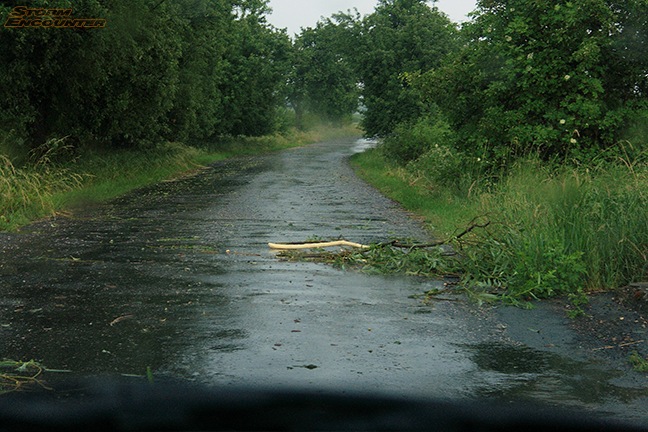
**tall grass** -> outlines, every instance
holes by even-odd
[[[407,209],[412,211],[421,216],[429,229],[435,236],[446,238],[463,229],[478,212],[478,202],[453,193],[444,185],[440,185],[425,172],[409,167],[398,166],[389,162],[379,149],[374,149],[352,156],[351,162],[359,176],[379,189],[383,194],[400,203]]]
[[[103,201],[115,197],[133,189],[151,184],[191,170],[200,168],[202,163],[215,160],[224,155],[208,153],[186,145],[175,143],[164,143],[154,148],[111,151],[85,149],[72,157],[69,153],[61,156],[48,151],[35,160],[18,167],[14,166],[8,157],[0,156],[0,230],[13,230],[36,219],[52,215],[59,211]]]
[[[648,278],[648,171],[645,166],[609,164],[590,169],[563,167],[552,171],[533,159],[518,163],[506,178],[493,192],[479,195],[481,212],[491,218],[494,223],[492,230],[482,235],[477,244],[479,251],[479,266],[473,266],[474,274],[483,274],[479,267],[501,267],[503,272],[500,282],[508,288],[510,294],[546,297],[556,294],[573,294],[582,289],[594,290],[620,287],[631,282]]]
[[[56,206],[53,198],[56,194],[74,189],[82,184],[83,176],[61,167],[54,167],[45,157],[26,167],[17,168],[8,157],[0,155],[0,230],[10,229],[41,216],[54,213]]]
[[[86,150],[70,168],[84,176],[84,182],[78,187],[53,195],[53,200],[57,209],[67,209],[99,202],[116,197],[133,189],[156,183],[185,172],[198,169],[202,167],[200,160],[202,156],[207,161],[206,155],[195,148],[178,143],[164,143],[153,148],[112,151],[92,150]]]
[[[646,151],[634,157],[595,162],[583,167],[572,164],[553,165],[531,158],[519,161],[495,182],[481,174],[477,168],[463,173],[464,178],[452,182],[456,187],[439,184],[439,172],[429,172],[435,166],[428,155],[404,168],[391,165],[376,152],[356,156],[354,163],[362,176],[409,209],[421,214],[441,237],[446,237],[450,231],[462,229],[475,217],[492,222],[486,229],[476,229],[455,244],[460,257],[456,263],[463,276],[464,285],[475,290],[484,289],[515,300],[568,294],[575,300],[581,299],[586,291],[621,287],[633,281],[648,280],[648,169]]]

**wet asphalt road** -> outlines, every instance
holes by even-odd
[[[195,176],[162,183],[102,205],[29,226],[18,234],[0,234],[0,357],[12,359],[35,359],[50,368],[71,370],[73,374],[144,374],[148,367],[158,376],[173,376],[215,386],[261,385],[266,387],[380,392],[396,396],[426,396],[455,399],[528,400],[648,424],[647,378],[594,353],[558,307],[548,303],[533,311],[499,307],[480,308],[465,301],[441,301],[428,306],[411,297],[443,283],[399,276],[387,277],[340,271],[323,264],[282,262],[268,248],[266,243],[337,237],[365,243],[397,237],[426,240],[429,236],[415,219],[355,177],[345,158],[367,145],[364,141],[338,140],[256,158],[235,159],[219,163]]]

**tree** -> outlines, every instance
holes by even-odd
[[[205,139],[222,132],[225,113],[224,98],[221,89],[228,64],[224,57],[228,49],[228,36],[235,25],[231,2],[224,0],[186,0],[181,2],[174,1],[176,20],[180,21],[179,31],[182,41],[182,51],[179,61],[179,78],[172,109],[168,115],[168,138],[176,140]]]
[[[349,14],[335,14],[333,18],[318,22],[315,28],[305,28],[296,39],[293,48],[293,68],[291,83],[293,87],[289,99],[297,115],[298,123],[301,123],[302,111],[307,110],[321,118],[337,123],[348,120],[358,107],[359,88],[350,44],[355,38],[354,28],[357,21]]]
[[[182,53],[182,42],[176,8],[171,2],[159,2],[115,0],[107,15],[110,24],[105,31],[98,32],[99,42],[94,54],[101,57],[102,72],[96,71],[87,75],[89,82],[96,87],[96,102],[92,107],[92,121],[98,122],[98,128],[87,128],[95,133],[94,138],[111,145],[128,146],[152,145],[162,140],[168,129],[167,119],[178,89],[179,75],[179,59]],[[82,106],[89,104],[81,102]]]
[[[236,18],[227,38],[227,49],[223,57],[227,63],[224,80],[219,83],[225,108],[223,122],[222,133],[237,135],[248,135],[257,136],[273,132],[276,128],[278,108],[285,98],[286,79],[289,69],[291,42],[285,31],[280,31],[267,24],[264,14],[267,13],[267,0],[260,1],[242,1],[235,10]]]
[[[421,86],[429,101],[438,104],[459,134],[459,140],[464,150],[502,160],[533,151],[546,158],[579,154],[604,148],[614,144],[638,108],[645,105],[647,67],[645,51],[636,52],[639,45],[645,48],[646,2],[639,0],[564,0],[549,2],[530,0],[480,0],[474,21],[464,27],[465,44],[452,60],[423,77]]]
[[[413,121],[421,115],[424,109],[416,89],[408,85],[404,79],[405,74],[429,70],[438,66],[447,54],[456,48],[456,28],[449,19],[435,8],[428,6],[426,0],[381,0],[373,13],[365,17],[362,23],[362,52],[357,59],[360,81],[363,87],[362,94],[362,102],[366,109],[363,126],[368,136],[385,136],[391,133],[399,123]]]
[[[230,134],[259,135],[273,132],[277,126],[277,109],[284,100],[286,75],[289,68],[290,40],[285,33],[266,24],[267,0],[61,0],[56,7],[72,9],[74,16],[105,18],[108,26],[100,29],[23,29],[0,29],[0,78],[0,132],[13,134],[16,142],[25,143],[24,154],[53,137],[69,137],[78,143],[106,146],[151,146],[163,139],[201,139],[216,135]],[[50,7],[49,0],[35,0],[29,7]],[[0,5],[0,12],[10,13],[10,7]]]
[[[39,146],[52,136],[72,136],[79,142],[91,142],[112,145],[130,145],[152,143],[159,139],[164,130],[166,114],[171,107],[178,76],[177,59],[180,53],[180,41],[174,30],[174,19],[167,4],[158,2],[157,11],[145,1],[113,0],[107,8],[98,0],[81,0],[57,5],[72,8],[75,16],[105,18],[109,25],[100,29],[1,29],[0,34],[0,54],[4,57],[0,67],[0,74],[3,78],[0,90],[5,97],[0,98],[0,129],[5,131],[13,130],[26,141],[28,148]],[[48,7],[48,1],[41,0],[29,5],[33,7]]]

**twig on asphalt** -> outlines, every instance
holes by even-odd
[[[474,230],[478,228],[486,228],[491,225],[491,221],[489,220],[481,224],[474,222],[482,216],[480,216],[475,218],[471,221],[469,226],[463,231],[457,235],[449,238],[449,239],[423,244],[406,244],[402,243],[398,240],[378,244],[378,246],[391,246],[399,248],[410,249],[414,249],[429,248],[433,247],[440,246],[447,244],[454,240],[458,240],[470,233]]]
[[[641,341],[630,342],[621,344],[614,346],[606,346],[598,348],[593,349],[592,351],[606,350],[625,347],[639,344],[645,342],[645,340],[639,340]]]

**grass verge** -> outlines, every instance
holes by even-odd
[[[462,285],[474,293],[494,293],[513,302],[564,295],[571,299],[577,315],[588,291],[614,289],[634,282],[648,279],[648,170],[645,154],[636,160],[620,163],[604,163],[588,167],[551,167],[531,159],[520,161],[498,183],[487,188],[472,187],[467,191],[453,191],[437,186],[432,178],[411,165],[406,168],[393,165],[384,159],[378,149],[354,157],[352,161],[359,175],[390,197],[423,217],[433,232],[444,238],[450,237],[477,219],[484,228],[475,230],[455,244],[458,254],[455,265],[462,275]]]
[[[235,156],[254,155],[287,149],[329,139],[362,135],[355,127],[333,128],[319,126],[307,131],[293,130],[287,133],[261,137],[230,137],[196,145],[189,145],[178,143],[163,143],[154,148],[113,150],[82,150],[78,153],[66,146],[64,140],[51,140],[39,148],[38,157],[21,167],[16,167],[9,158],[0,154],[0,231],[13,231],[32,221],[80,206],[104,201],[141,187],[198,170],[211,163]]]
[[[446,190],[429,187],[422,176],[416,175],[410,172],[405,168],[389,163],[383,156],[379,150],[375,149],[352,156],[351,162],[359,176],[390,198],[400,203],[405,208],[422,217],[430,231],[440,237],[446,238],[464,229],[470,221],[479,211],[478,202],[468,199],[462,199]]]

